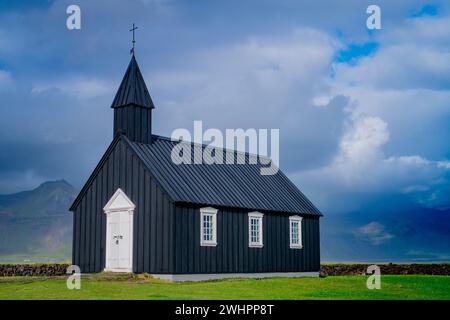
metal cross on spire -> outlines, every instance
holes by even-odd
[[[139,28],[135,26],[135,23],[133,23],[133,27],[129,31],[133,33],[132,44],[132,48],[129,53],[134,55],[135,49],[135,30]]]

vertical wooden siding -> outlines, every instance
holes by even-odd
[[[144,143],[150,143],[151,137],[151,109],[135,106],[125,106],[127,107],[114,108],[114,135],[119,131],[124,132],[129,139],[133,141]]]
[[[263,223],[264,248],[248,248],[248,211],[228,208],[219,210],[217,218],[217,235],[218,245],[214,247],[200,247],[200,215],[198,207],[174,205],[134,154],[123,141],[119,141],[98,173],[76,208],[74,214],[73,262],[81,268],[82,272],[99,272],[105,268],[106,233],[106,216],[103,211],[103,207],[119,187],[127,194],[136,206],[134,217],[133,272],[166,273],[217,273],[318,271],[320,263],[319,224],[319,217],[304,216],[302,226],[303,249],[289,249],[289,215],[283,214],[265,213]]]
[[[281,214],[265,213],[263,220],[263,248],[248,248],[248,211],[232,209],[219,210],[217,217],[217,247],[200,247],[200,208],[177,206],[174,214],[175,222],[175,273],[181,274],[198,273],[236,273],[259,272],[295,272],[318,271],[320,267],[319,217],[304,216],[302,224],[302,231],[303,249],[289,249],[289,215]]]
[[[106,234],[106,216],[103,211],[103,207],[119,187],[127,194],[136,206],[134,214],[133,263],[134,272],[172,273],[173,257],[172,228],[173,206],[166,195],[137,158],[121,140],[120,140],[102,167],[76,209],[74,215],[73,263],[79,266],[83,272],[98,272],[103,270],[105,266]]]

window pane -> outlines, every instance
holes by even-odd
[[[260,231],[262,219],[261,218],[257,218],[251,217],[250,220],[250,242],[258,244],[261,243],[260,235]]]
[[[291,244],[295,245],[299,245],[300,243],[300,237],[299,239],[300,233],[300,225],[299,221],[291,221]]]
[[[203,216],[203,240],[208,241],[213,241],[213,216],[211,215],[206,214],[204,215]]]

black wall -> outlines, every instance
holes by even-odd
[[[151,115],[152,109],[148,108],[130,105],[122,107],[114,108],[114,134],[115,136],[118,132],[122,132],[132,141],[144,143],[150,143],[151,137]]]
[[[219,210],[217,214],[217,247],[200,246],[200,214],[199,207],[192,206],[188,207],[177,206],[174,213],[175,231],[175,273],[183,274],[190,273],[237,273],[260,272],[295,272],[320,271],[319,218],[307,216],[303,217],[302,228],[303,249],[290,249],[289,242],[289,215],[284,214],[264,213],[263,222],[263,248],[248,248],[248,210],[227,209]]]
[[[74,214],[73,263],[80,266],[82,272],[100,272],[105,268],[106,233],[106,216],[103,212],[103,208],[119,186],[127,194],[136,206],[134,213],[133,268],[134,272],[167,273],[172,272],[173,258],[172,242],[173,236],[172,232],[173,206],[167,197],[157,184],[150,174],[123,141],[119,140],[117,144],[97,174],[76,208]]]
[[[91,183],[75,208],[74,213],[73,263],[79,266],[84,273],[100,272],[105,268],[106,233],[106,216],[103,211],[104,206],[119,187],[127,194],[136,206],[134,214],[133,271],[138,272],[178,274],[193,273],[284,272],[318,271],[320,266],[319,225],[319,217],[304,216],[302,225],[303,249],[289,249],[289,215],[263,212],[263,248],[248,248],[248,210],[220,208],[217,214],[217,247],[200,247],[200,206],[173,204],[146,168],[124,141],[119,139],[91,179]]]

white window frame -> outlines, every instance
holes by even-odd
[[[263,246],[263,216],[265,215],[259,212],[251,212],[249,213],[248,214],[248,239],[249,247],[252,248],[262,248]],[[254,242],[252,241],[251,226],[251,220],[256,218],[259,222],[259,241]]]
[[[302,241],[302,220],[303,218],[299,216],[290,216],[289,219],[289,230],[290,248],[293,249],[301,249],[303,248]],[[298,225],[298,243],[293,243],[292,223],[297,221]]]
[[[217,246],[217,215],[218,209],[208,207],[204,208],[200,208],[200,245],[203,246]],[[207,214],[208,215],[212,217],[212,225],[213,223],[212,230],[212,240],[204,240],[204,228],[203,224],[204,218]]]

